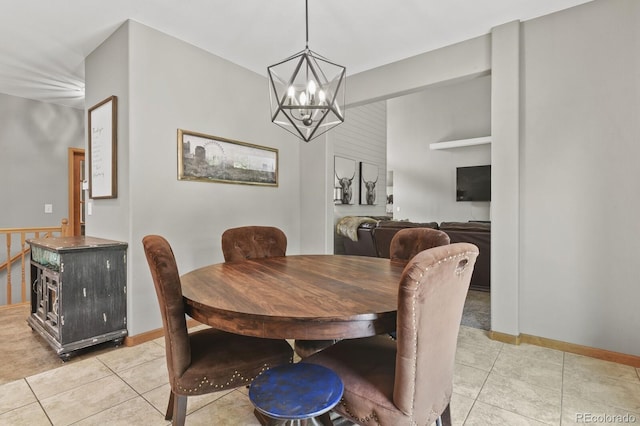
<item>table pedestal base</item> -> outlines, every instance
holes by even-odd
[[[308,426],[334,426],[333,422],[330,417],[329,413],[325,413],[317,417],[311,419],[295,420],[290,420],[284,421],[271,418],[261,413],[254,409],[254,414],[262,426],[274,426],[287,425],[295,426],[293,425]]]

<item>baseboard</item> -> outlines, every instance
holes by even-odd
[[[505,343],[517,345],[525,343],[585,356],[640,368],[640,356],[631,355],[560,341],[526,334],[512,335],[491,330],[488,334],[491,339]],[[125,346],[133,346],[147,342],[158,338],[164,335],[162,328],[131,336],[126,336],[124,343]],[[186,324],[189,328],[202,324],[195,320],[189,319]]]
[[[142,333],[132,336],[127,336],[124,341],[124,345],[129,347],[138,345],[146,342],[151,341],[164,336],[164,332],[162,328],[157,329]],[[201,325],[201,323],[197,321],[192,319],[187,319],[187,327],[189,328]]]
[[[609,361],[640,368],[640,356],[621,353],[560,341],[531,335],[521,334],[521,342],[563,351],[599,359]]]
[[[548,348],[608,361],[640,368],[640,356],[633,355],[615,352],[597,348],[580,345],[526,334],[521,334],[517,336],[507,334],[494,331],[490,331],[489,334],[490,339],[506,343],[517,345],[521,343],[525,343]]]
[[[518,345],[521,343],[520,339],[520,335],[516,336],[491,330],[490,332],[489,330],[489,337],[493,340],[499,341],[505,343],[511,344]]]

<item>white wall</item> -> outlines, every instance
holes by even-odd
[[[386,144],[387,112],[386,103],[382,101],[347,109],[344,123],[333,129],[328,137],[332,143],[334,156],[337,156],[355,161],[355,177],[352,184],[353,194],[353,204],[347,205],[338,204],[334,205],[335,219],[350,215],[363,216],[379,216],[385,214],[386,192],[386,165],[387,161]],[[360,178],[359,167],[360,161],[378,167],[378,180],[376,184],[376,201],[374,205],[360,204],[361,191],[358,179]],[[333,187],[334,179],[334,158],[327,159],[331,163],[332,169],[331,187]]]
[[[87,59],[87,87],[95,84],[127,101],[130,120],[123,136],[128,141],[120,152],[126,158],[120,159],[128,170],[119,175],[119,192],[126,198],[114,200],[94,200],[94,215],[88,218],[88,233],[100,229],[100,237],[123,239],[129,242],[128,323],[129,332],[133,335],[161,327],[156,297],[141,243],[143,236],[151,233],[165,236],[173,246],[181,274],[209,263],[223,261],[220,245],[221,234],[227,228],[251,224],[279,226],[288,236],[288,254],[300,252],[300,191],[299,140],[269,122],[267,82],[265,78],[169,36],[135,22],[130,21],[109,39],[121,49],[112,50],[106,44]],[[279,187],[274,187],[183,181],[177,181],[177,128],[185,129],[279,149]],[[116,76],[124,71],[128,80],[126,88],[118,81],[101,77],[100,81],[94,80],[104,67],[112,67]],[[103,216],[102,208],[123,221],[128,235],[123,237],[117,225],[111,232],[112,220]],[[120,60],[119,52],[128,57],[130,61]]]
[[[333,208],[330,236],[334,244],[330,253],[344,253],[342,238],[335,235],[336,224],[343,216],[384,216],[386,204],[386,173],[387,155],[386,151],[387,127],[387,109],[385,101],[381,101],[348,108],[345,114],[345,122],[331,131],[327,136],[332,150],[329,154],[327,161],[330,172],[327,181],[332,191],[328,199]],[[335,183],[335,156],[354,161],[355,168],[355,176],[352,183],[352,193],[353,204],[333,204],[333,190]],[[377,167],[378,175],[375,189],[376,197],[374,205],[368,205],[361,198],[366,191],[361,183],[360,163]],[[366,179],[372,180],[371,176]]]
[[[454,84],[444,85],[426,89],[416,93],[387,100],[388,122],[387,167],[394,172],[394,219],[408,219],[416,222],[490,220],[489,202],[456,202],[456,167],[491,164],[491,145],[485,145],[438,150],[430,150],[429,143],[490,135],[491,117],[491,76],[484,76]]]

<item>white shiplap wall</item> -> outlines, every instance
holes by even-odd
[[[356,164],[356,179],[354,179],[354,191],[353,196],[355,203],[351,205],[334,205],[334,226],[340,218],[347,216],[380,216],[385,215],[386,201],[386,166],[387,114],[386,101],[378,102],[348,109],[345,115],[345,122],[332,130],[329,137],[333,143],[334,155],[354,160]],[[378,169],[378,180],[376,186],[376,205],[359,205],[360,195],[359,186],[356,180],[360,179],[359,166],[360,162],[376,165]],[[340,252],[341,247],[335,246],[336,252]]]

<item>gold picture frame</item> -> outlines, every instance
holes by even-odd
[[[270,186],[278,186],[278,153],[277,149],[181,129],[178,129],[178,180],[185,180],[211,182]]]

